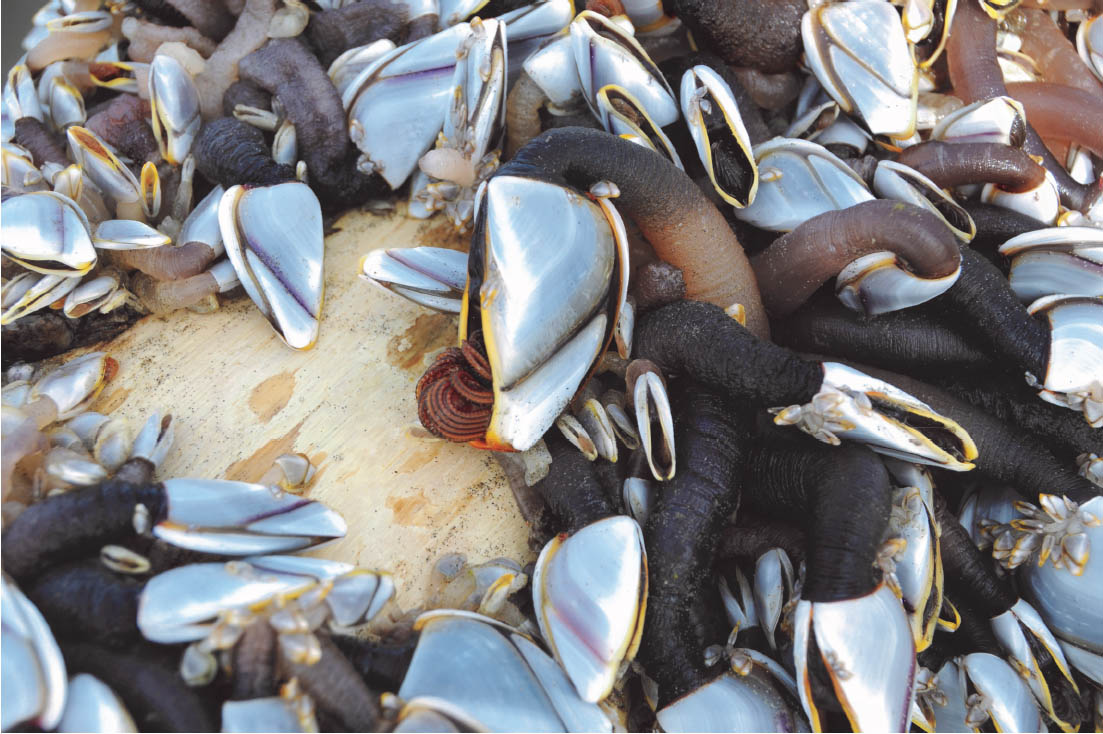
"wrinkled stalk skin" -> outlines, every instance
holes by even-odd
[[[941,496],[936,495],[936,518],[941,528],[940,545],[945,575],[946,591],[956,599],[961,599],[986,618],[990,619],[1004,613],[1016,603],[1017,597],[1007,580],[996,575],[991,558],[986,556],[978,549],[965,529],[951,511]]]
[[[141,731],[218,732],[215,705],[201,697],[206,689],[188,687],[177,670],[178,653],[170,648],[138,642],[123,650],[113,650],[94,643],[60,642],[69,675],[84,672],[94,675],[119,695]]]
[[[117,648],[141,639],[136,623],[139,595],[144,587],[144,582],[132,577],[114,573],[97,560],[89,560],[50,569],[30,583],[25,590],[28,597],[39,609],[57,635],[72,639],[94,640],[99,644]]]
[[[227,188],[237,184],[270,185],[296,180],[292,166],[276,163],[261,131],[246,123],[231,117],[224,117],[204,125],[194,143],[192,151],[198,172],[211,181]]]
[[[861,597],[873,592],[881,578],[874,564],[889,518],[892,487],[888,473],[880,459],[870,449],[860,446],[831,447],[802,436],[794,437],[771,431],[758,439],[750,456],[746,472],[747,500],[750,506],[776,517],[791,517],[796,514],[804,518],[808,535],[805,582],[802,588],[802,598],[814,602],[830,602]]]
[[[950,635],[936,635],[934,640],[947,639],[954,655],[983,652],[1001,657],[1003,652],[991,629],[990,619],[975,608],[967,598],[955,595],[947,588],[944,597],[946,601],[952,604],[957,611],[960,618],[960,626]]]
[[[599,479],[592,462],[560,435],[558,429],[554,429],[545,436],[546,445],[552,456],[552,466],[548,475],[533,487],[543,496],[549,510],[560,521],[559,530],[571,534],[594,522],[616,514]]]
[[[977,231],[975,236],[969,246],[978,250],[993,250],[1015,236],[1047,227],[1046,223],[1015,211],[995,205],[970,200],[960,204],[973,220]]]
[[[945,324],[908,309],[867,317],[844,306],[833,295],[824,294],[814,298],[784,320],[772,322],[772,330],[777,343],[799,352],[806,352],[852,359],[885,368],[907,372],[920,368],[925,371],[955,373],[961,370],[987,369],[993,366],[992,360],[970,340]]]
[[[154,18],[163,25],[178,27],[191,26],[191,21],[174,7],[170,0],[136,0],[136,4],[150,16]]]
[[[404,640],[393,642],[375,642],[348,635],[334,635],[331,640],[345,656],[363,679],[372,689],[392,691],[399,689],[406,673],[417,645],[418,638],[415,634]]]
[[[149,102],[131,94],[120,94],[105,105],[89,111],[89,116],[85,127],[98,135],[124,155],[139,163],[146,160],[160,161],[159,147],[150,125],[151,110]]]
[[[947,319],[996,359],[1009,362],[1024,372],[1029,371],[1038,379],[1044,379],[1048,360],[1050,340],[1049,330],[1044,322],[1031,316],[1010,287],[1009,283],[998,268],[977,252],[969,248],[961,248],[961,276],[947,291],[918,308],[920,313],[929,314]]]
[[[405,44],[406,28],[409,21],[406,6],[387,0],[363,0],[339,8],[312,13],[305,34],[322,65],[328,68],[336,58],[349,49],[365,45],[384,38],[390,39],[398,46]]]
[[[1103,453],[1103,431],[1091,427],[1083,418],[1082,414],[1039,400],[1035,390],[1030,389],[1023,381],[1003,376],[958,374],[935,380],[936,384],[955,396],[1009,424],[1038,435],[1055,449],[1055,454],[1068,453],[1067,459],[1073,459],[1080,453]]]
[[[702,653],[708,645],[724,642],[724,627],[717,629],[708,610],[716,592],[712,570],[723,525],[730,514],[738,507],[741,487],[740,478],[753,422],[745,411],[739,411],[722,396],[696,386],[682,385],[679,420],[676,425],[678,471],[674,479],[663,487],[656,507],[644,528],[645,545],[648,549],[649,591],[645,624],[639,656],[649,675],[658,683],[660,708],[709,681],[719,671],[706,669]]]
[[[261,618],[247,626],[232,650],[232,690],[230,700],[245,700],[279,695],[277,633],[266,618]]]
[[[303,689],[312,697],[317,708],[334,718],[349,731],[377,731],[380,725],[381,714],[377,694],[371,691],[327,634],[320,632],[316,634],[322,650],[321,658],[312,665],[291,662],[285,656],[280,660],[286,678],[297,677]]]
[[[25,117],[16,120],[14,124],[15,135],[14,142],[24,147],[31,153],[34,164],[39,167],[48,161],[65,167],[69,165],[69,159],[62,143],[55,137],[51,133],[41,121],[32,117]]]
[[[845,209],[825,212],[806,221],[751,258],[764,304],[771,315],[782,316],[794,310],[810,297],[821,285],[855,259],[879,251],[891,251],[901,256],[919,277],[939,278],[951,275],[959,264],[958,248],[955,236],[937,215],[915,206],[897,201],[875,200],[860,203]]]
[[[233,116],[236,107],[240,105],[262,110],[271,110],[271,93],[250,82],[239,80],[229,86],[223,95],[222,102],[223,115],[227,117]]]
[[[683,21],[699,42],[712,50],[733,66],[749,66],[764,72],[775,73],[797,68],[803,48],[800,29],[802,16],[808,7],[804,0],[728,0],[724,2],[713,0],[673,0],[664,4],[666,10]]]
[[[976,444],[978,455],[973,461],[976,472],[1012,486],[1028,501],[1037,502],[1040,492],[1064,495],[1081,504],[1100,494],[1101,489],[1076,473],[1073,465],[1059,460],[1043,446],[1038,437],[1025,430],[1004,422],[995,416],[973,406],[943,390],[910,377],[843,360],[855,368],[891,383],[929,405],[936,412],[953,420],[966,430]]]
[[[738,241],[721,214],[690,178],[661,155],[605,132],[575,128],[546,131],[526,145],[495,174],[540,178],[565,183],[585,192],[596,182],[608,180],[617,184],[621,195],[614,200],[617,210],[634,221],[660,258],[682,270],[689,298],[714,303],[725,309],[738,302],[746,308],[748,329],[766,339],[768,327],[754,275]]]
[[[718,550],[718,557],[724,559],[736,559],[753,563],[764,553],[774,548],[782,548],[786,553],[795,569],[805,558],[806,534],[802,528],[784,521],[741,508],[735,524],[726,528]]]
[[[318,59],[310,51],[301,39],[273,39],[263,47],[241,60],[239,67],[241,78],[266,90],[279,100],[295,128],[299,156],[307,165],[309,179],[327,208],[361,203],[367,198],[390,190],[378,175],[367,176],[356,170],[356,153],[351,141],[340,96]]]
[[[735,400],[744,400],[756,406],[773,407],[807,402],[818,392],[823,380],[822,369],[818,364],[804,360],[788,350],[757,338],[717,306],[695,301],[679,301],[646,314],[637,322],[633,348],[635,357],[653,360],[666,374],[686,376]]]
[[[997,60],[996,39],[997,23],[987,15],[978,2],[960,2],[957,7],[946,49],[950,80],[955,94],[967,104],[1009,94]],[[1098,186],[1081,184],[1073,179],[1045,145],[1036,130],[1028,122],[1024,149],[1027,153],[1042,157],[1044,167],[1055,177],[1063,204],[1072,209],[1082,210],[1091,204],[1099,193]]]
[[[1041,184],[1045,177],[1045,169],[1021,150],[998,143],[946,143],[939,141],[927,141],[904,149],[897,157],[897,162],[910,167],[929,178],[940,188],[950,188],[963,185],[992,183],[1010,191],[1018,192],[1027,191]]]
[[[19,581],[26,580],[54,565],[97,554],[102,546],[116,538],[134,533],[133,522],[135,507],[140,503],[148,509],[151,522],[157,522],[164,510],[164,493],[161,485],[137,486],[115,480],[108,480],[100,484],[49,497],[28,507],[4,533],[2,548],[3,570]]]

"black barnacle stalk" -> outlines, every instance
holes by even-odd
[[[776,345],[759,339],[742,327],[719,307],[696,301],[679,301],[648,313],[638,322],[634,339],[634,352],[637,357],[651,360],[661,367],[665,374],[684,375],[729,397],[750,400],[755,406],[782,405],[805,402],[815,395],[821,385],[823,376],[820,366]]]
[[[765,72],[780,72],[796,68],[803,49],[800,31],[801,18],[808,6],[798,0],[780,0],[776,2],[762,2],[758,0],[731,0],[727,2],[715,2],[708,0],[674,0],[663,5],[667,11],[681,19],[691,30],[697,39],[733,66],[749,66]]]
[[[328,68],[336,58],[349,49],[365,45],[384,38],[391,39],[397,46],[407,42],[407,27],[410,21],[407,5],[386,0],[365,0],[338,8],[312,13],[305,34],[322,65]]]
[[[800,437],[781,437],[774,431],[763,435],[756,443],[748,461],[746,483],[748,505],[776,517],[801,517],[807,528],[806,573],[801,595],[807,601],[828,602],[855,598],[871,593],[881,580],[875,562],[888,522],[891,504],[891,481],[881,460],[870,450],[860,446],[831,447]]]
[[[943,415],[950,417],[967,430],[978,448],[978,456],[975,460],[977,472],[1014,487],[1029,501],[1036,501],[1040,493],[1061,494],[1081,504],[1100,494],[1101,490],[1085,478],[1078,475],[1069,463],[1060,461],[1041,444],[1036,436],[962,400],[945,391],[909,377],[870,367],[854,365],[868,373],[889,381],[922,400]]]
[[[247,625],[231,652],[231,668],[233,672],[232,690],[230,696],[231,700],[246,700],[277,695],[279,687],[279,657],[277,632],[265,618]]]
[[[161,485],[139,486],[113,479],[97,485],[77,490],[31,505],[6,529],[2,551],[3,569],[19,582],[34,577],[48,567],[96,555],[104,544],[133,533],[136,508],[140,505],[148,512],[148,517],[155,522],[164,512],[165,497]]]
[[[725,632],[714,615],[719,602],[711,571],[725,520],[739,506],[740,476],[749,440],[751,420],[721,396],[698,385],[682,385],[681,409],[677,421],[677,476],[665,486],[644,530],[649,560],[649,596],[640,659],[658,686],[660,708],[707,683],[719,672],[705,667],[704,648],[724,640]]]
[[[371,641],[347,635],[334,635],[331,640],[337,646],[368,685],[375,690],[395,691],[399,689],[411,661],[418,639],[416,635],[394,641]]]
[[[205,124],[193,145],[193,153],[198,171],[209,180],[227,187],[237,184],[270,185],[295,180],[295,172],[292,167],[275,162],[261,130],[230,116]]]
[[[552,456],[552,468],[548,475],[534,486],[544,499],[549,510],[559,521],[557,530],[571,534],[592,523],[615,514],[615,510],[600,482],[594,464],[555,431],[551,431],[545,438],[547,447]]]
[[[319,60],[309,50],[303,41],[296,39],[273,39],[263,47],[243,58],[238,66],[241,78],[258,86],[272,94],[283,106],[289,119],[295,126],[298,151],[307,165],[309,183],[318,189],[320,198],[328,209],[362,203],[367,198],[389,191],[389,187],[378,174],[366,175],[356,169],[356,158],[340,96]]]
[[[977,232],[970,244],[972,248],[982,251],[993,250],[1008,240],[1024,233],[1045,228],[1046,223],[1010,209],[977,201],[969,200],[960,204],[975,222]]]
[[[141,731],[177,731],[209,732],[218,731],[216,702],[203,697],[201,689],[189,687],[177,672],[175,653],[151,644],[138,642],[122,650],[114,650],[94,642],[68,642],[61,640],[61,648],[69,674],[81,672],[90,673],[101,680],[120,696]]]
[[[1045,323],[1031,316],[1010,288],[1007,280],[1000,271],[980,254],[968,248],[962,248],[961,273],[957,281],[944,293],[919,307],[921,312],[949,320],[963,333],[971,337],[996,359],[1008,361],[1021,370],[1027,371],[1040,378],[1045,375],[1049,355],[1050,335]]]
[[[772,321],[772,332],[777,343],[797,351],[848,358],[889,369],[907,372],[917,369],[955,374],[963,370],[976,370],[992,367],[993,361],[969,339],[947,325],[929,318],[912,309],[900,310],[869,317],[846,307],[831,293],[822,292],[784,319]]]
[[[144,587],[144,581],[112,572],[98,560],[86,560],[49,569],[26,584],[23,591],[33,601],[59,637],[81,640],[95,640],[97,644],[117,648],[122,647],[141,639],[136,623],[139,597]]]
[[[1084,421],[1081,415],[1038,399],[1035,391],[1029,388],[1023,380],[1007,376],[988,374],[950,374],[932,380],[942,389],[1006,423],[1034,434],[1041,438],[1059,458],[1075,459],[1079,454],[1103,452],[1103,435]]]

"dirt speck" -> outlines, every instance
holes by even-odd
[[[412,325],[402,333],[391,338],[387,345],[387,363],[402,369],[419,371],[423,368],[422,360],[426,353],[445,347],[454,345],[456,340],[456,326],[454,318],[445,314],[431,313],[418,316]]]
[[[249,406],[261,423],[266,423],[286,406],[294,390],[295,384],[294,372],[285,371],[265,379],[252,390],[248,402]]]

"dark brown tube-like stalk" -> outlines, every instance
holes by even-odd
[[[233,116],[236,106],[241,105],[263,110],[271,110],[271,95],[266,91],[251,83],[240,80],[233,83],[225,92],[222,103],[224,116],[228,117]]]
[[[347,730],[360,732],[375,731],[379,728],[381,715],[377,694],[371,691],[327,634],[319,632],[317,636],[322,652],[320,660],[313,664],[292,663],[284,657],[281,662],[285,670],[286,677],[297,677],[304,690],[311,696],[319,709],[338,720]]]
[[[26,585],[25,591],[49,623],[57,636],[79,639],[96,640],[98,644],[120,647],[142,638],[136,624],[139,596],[144,587],[144,581],[114,573],[97,560],[82,561],[49,570]]]
[[[950,77],[955,94],[968,104],[998,96],[1008,95],[996,55],[996,21],[988,17],[978,2],[960,2],[955,12],[951,34],[947,44],[947,58]],[[1043,166],[1055,177],[1063,204],[1073,209],[1082,210],[1091,205],[1099,194],[1098,187],[1080,184],[1071,177],[1044,144],[1032,125],[1028,124],[1024,148],[1029,154],[1043,157]]]
[[[185,684],[176,667],[168,658],[178,654],[163,647],[142,642],[135,643],[124,651],[111,650],[94,642],[62,642],[61,647],[69,674],[85,672],[96,676],[117,693],[134,719],[139,731],[218,732],[208,701],[203,699],[204,689],[193,688]]]
[[[24,117],[16,120],[14,124],[15,134],[14,141],[28,150],[31,154],[35,165],[41,167],[44,163],[49,162],[65,167],[70,164],[68,156],[61,142],[53,136],[41,121],[32,117]]]
[[[1021,150],[998,143],[946,143],[938,141],[927,141],[904,149],[897,157],[897,162],[910,167],[928,177],[939,187],[946,188],[977,183],[991,183],[1013,192],[1027,191],[1041,184],[1045,177],[1045,169]]]
[[[801,517],[807,528],[807,571],[800,597],[813,602],[828,602],[861,597],[874,591],[880,579],[874,563],[889,519],[892,487],[888,473],[880,459],[868,448],[860,446],[833,447],[813,442],[810,438],[772,432],[759,440],[750,455],[746,472],[746,499],[750,505],[777,517]]]
[[[792,71],[768,73],[749,67],[733,68],[733,73],[756,104],[766,110],[779,110],[794,100],[799,95],[802,84],[801,75]]]
[[[974,370],[991,367],[994,361],[967,337],[946,325],[912,309],[908,309],[882,314],[871,318],[847,308],[832,294],[825,293],[815,297],[787,318],[772,323],[775,341],[796,351],[850,358],[882,367],[906,372],[919,370],[951,373],[970,369]]]
[[[223,40],[234,26],[234,19],[222,2],[209,0],[167,0],[168,4],[174,8],[205,36],[216,41]]]
[[[752,420],[720,395],[700,387],[683,385],[684,393],[676,403],[679,407],[677,427],[678,474],[665,485],[644,529],[649,569],[649,598],[639,658],[657,685],[660,708],[707,682],[717,674],[704,666],[703,648],[723,639],[710,612],[718,595],[712,571],[724,522],[739,505],[743,482],[741,476],[749,446]]]
[[[802,0],[728,0],[724,3],[713,0],[673,0],[665,4],[667,11],[677,16],[689,27],[697,41],[721,56],[730,65],[752,67],[768,73],[776,73],[796,69],[803,49],[801,35],[801,20],[809,5]]]
[[[275,162],[263,134],[256,128],[233,117],[223,117],[204,125],[193,144],[192,151],[198,172],[210,181],[228,187],[238,184],[268,185],[296,180],[293,167]]]
[[[159,521],[164,504],[164,494],[160,485],[141,487],[109,479],[101,484],[50,497],[31,506],[19,516],[5,532],[2,547],[3,570],[18,581],[39,575],[52,566],[96,554],[103,545],[134,533],[133,520],[136,505],[141,504],[148,509],[153,522]]]
[[[97,112],[87,120],[85,127],[98,135],[115,148],[136,161],[150,160],[156,162],[160,159],[159,147],[150,125],[150,106],[148,102],[130,94],[122,94],[117,97],[104,109]]]
[[[586,192],[596,181],[611,180],[619,187],[620,195],[615,201],[616,208],[634,221],[660,258],[681,270],[686,283],[687,297],[727,307],[739,303],[746,308],[748,330],[764,338],[768,337],[768,325],[753,273],[738,240],[718,210],[685,174],[666,159],[654,152],[604,132],[575,128],[566,128],[543,133],[523,148],[496,175],[520,175],[562,181]]]
[[[203,272],[218,255],[208,244],[200,242],[191,242],[176,246],[169,245],[161,247],[132,250],[122,250],[108,251],[111,262],[127,269],[136,269],[159,281],[172,281],[197,275]]]
[[[208,59],[203,72],[194,78],[199,95],[202,116],[205,121],[217,118],[221,112],[222,98],[225,91],[237,78],[239,61],[265,43],[269,26],[276,9],[276,0],[246,0],[244,7],[233,29],[222,41]]]
[[[1077,88],[1055,84],[1035,82],[1023,82],[1008,84],[1008,92],[1023,105],[1031,125],[1045,140],[1071,141],[1089,149],[1097,155],[1103,155],[1103,93],[1093,94]]]
[[[357,170],[355,164],[356,153],[350,139],[344,110],[339,94],[319,61],[300,39],[274,39],[239,63],[241,78],[263,88],[279,99],[295,128],[299,155],[306,162],[311,183],[320,186],[325,194],[324,199],[358,203],[381,188],[381,177],[367,176]]]
[[[1046,223],[1007,208],[975,201],[967,201],[961,204],[973,220],[977,231],[976,235],[970,243],[971,247],[978,250],[992,250],[1015,236],[1047,227]]]
[[[507,98],[505,158],[512,158],[521,147],[541,133],[540,111],[548,99],[541,88],[536,84],[526,72],[522,70],[519,77],[510,90]]]
[[[1022,43],[1021,51],[1035,61],[1047,82],[1078,88],[1098,98],[1103,97],[1103,87],[1079,55],[1073,43],[1065,36],[1047,13],[1041,10],[1024,8],[1019,11],[1024,24],[1020,36]]]
[[[547,476],[534,486],[544,499],[548,508],[559,521],[557,530],[561,532],[574,533],[588,525],[615,514],[614,508],[608,500],[596,475],[592,463],[576,448],[567,442],[555,429],[544,438],[552,458],[552,467]]]
[[[870,375],[888,381],[931,406],[939,414],[954,420],[968,432],[977,446],[978,456],[973,460],[978,473],[1014,487],[1026,499],[1035,503],[1040,493],[1062,494],[1081,504],[1100,494],[1101,490],[1084,477],[1078,475],[1072,465],[1058,460],[1035,435],[1002,420],[955,397],[946,391],[907,376],[857,363],[844,362]]]
[[[232,674],[233,682],[231,700],[246,700],[278,695],[278,662],[277,633],[266,618],[261,618],[247,626],[232,651]]]
[[[305,34],[323,66],[328,68],[336,58],[349,49],[368,44],[386,37],[401,46],[405,41],[405,28],[409,20],[407,8],[401,3],[395,3],[390,0],[363,0],[340,8],[312,13]]]
[[[933,214],[913,205],[887,200],[876,200],[861,203],[843,210],[826,212],[810,219],[777,240],[764,251],[754,256],[751,261],[766,308],[772,315],[782,316],[796,309],[825,282],[853,260],[873,252],[888,250],[899,254],[919,277],[940,278],[952,274],[960,264],[959,251],[955,237],[943,221]]]
[[[996,575],[991,559],[983,556],[959,521],[950,511],[940,496],[936,495],[936,518],[941,528],[941,553],[944,565],[946,589],[956,598],[962,598],[985,617],[990,619],[1004,613],[1016,603],[1017,597],[1007,581]]]

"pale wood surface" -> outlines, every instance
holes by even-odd
[[[341,218],[326,242],[326,290],[320,336],[313,350],[297,353],[283,344],[247,297],[240,297],[210,315],[181,311],[165,317],[147,317],[103,349],[119,361],[120,371],[92,408],[126,418],[135,430],[153,408],[171,411],[176,421],[176,443],[158,477],[183,476],[257,481],[282,452],[302,452],[313,459],[319,472],[307,494],[340,511],[349,525],[348,537],[314,551],[316,555],[394,572],[399,606],[406,610],[423,603],[432,563],[444,553],[463,552],[472,563],[504,555],[525,563],[533,558],[527,547],[528,529],[517,510],[511,492],[491,454],[467,446],[413,437],[407,431],[417,423],[414,389],[427,355],[456,342],[456,318],[423,309],[357,277],[360,256],[375,248],[423,245],[467,247],[440,217],[429,222],[408,219],[398,213],[383,217],[356,211]]]

